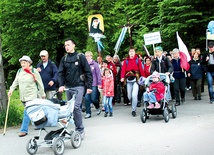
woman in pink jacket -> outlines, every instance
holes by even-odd
[[[112,100],[114,96],[114,79],[112,71],[109,69],[105,69],[104,72],[102,80],[103,96],[103,103],[105,108],[105,112],[104,117],[108,117],[107,116],[109,112],[109,116],[112,117],[113,115],[113,111]]]

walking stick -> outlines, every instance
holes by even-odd
[[[10,101],[10,97],[8,97],[8,101],[6,115],[4,127],[4,130],[3,135],[5,135],[7,123],[8,117],[9,107]]]

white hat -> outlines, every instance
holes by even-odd
[[[40,56],[44,56],[48,55],[48,52],[46,50],[42,50],[40,53]]]
[[[30,63],[31,65],[32,63],[33,62],[29,56],[24,55],[23,57],[19,59],[19,62],[24,61],[26,61]]]

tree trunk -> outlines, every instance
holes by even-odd
[[[0,111],[3,111],[1,110],[6,109],[7,105],[7,99],[6,88],[5,84],[4,71],[3,66],[2,53],[1,38],[0,36]],[[1,33],[0,31],[0,35],[1,37]]]

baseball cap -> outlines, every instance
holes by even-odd
[[[40,56],[44,56],[48,55],[48,52],[46,50],[42,50],[40,53]]]
[[[155,50],[163,51],[163,48],[161,46],[157,46],[156,48],[155,46]]]
[[[211,40],[208,44],[209,49],[210,48],[214,47],[214,42],[212,41]]]

